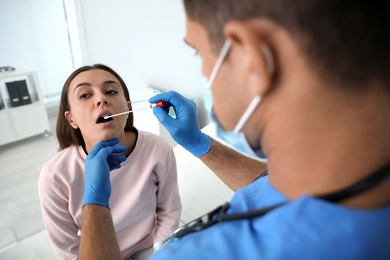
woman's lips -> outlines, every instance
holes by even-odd
[[[112,118],[104,119],[105,116],[109,116],[113,114],[109,111],[103,111],[99,113],[97,117],[96,122],[97,124],[110,122],[110,121],[114,120]]]

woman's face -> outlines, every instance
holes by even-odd
[[[68,98],[70,106],[70,111],[65,111],[65,116],[72,127],[76,129],[79,128],[83,137],[86,146],[86,150],[90,151],[97,142],[112,139],[124,135],[124,130],[128,116],[128,114],[112,118],[108,120],[102,120],[104,115],[110,115],[130,110],[130,102],[125,99],[123,88],[116,77],[107,71],[99,69],[94,69],[79,73],[70,83],[68,93]]]

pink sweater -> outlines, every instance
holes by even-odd
[[[134,149],[120,169],[111,172],[111,180],[112,190],[109,203],[117,237],[122,254],[125,258],[144,248],[151,247],[154,241],[160,241],[178,227],[181,210],[181,204],[178,191],[176,162],[173,151],[167,142],[160,137],[150,133],[139,131],[138,138]],[[84,186],[84,168],[86,155],[82,147],[71,146],[61,151],[43,165],[39,180],[39,194],[45,227],[55,251],[60,259],[77,259],[80,238],[82,205]]]

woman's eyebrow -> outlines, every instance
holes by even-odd
[[[120,84],[113,80],[107,80],[103,82],[102,85],[103,86],[114,84],[118,86],[119,88],[120,86]],[[73,91],[74,93],[78,87],[85,86],[92,86],[92,84],[88,82],[84,82],[77,84]]]
[[[77,84],[73,91],[74,93],[78,87],[85,86],[92,86],[92,84],[87,82],[84,82]]]
[[[104,81],[102,85],[105,86],[103,85],[107,85],[116,84],[119,88],[120,86],[120,84],[113,80],[106,80],[108,81]]]

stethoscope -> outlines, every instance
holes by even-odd
[[[229,214],[226,213],[230,206],[230,203],[226,203],[220,206],[200,217],[184,225],[176,230],[162,241],[155,246],[155,249],[158,249],[174,240],[178,239],[188,234],[206,229],[207,228],[221,222],[248,219],[256,217],[260,217],[283,205],[287,204],[289,202],[284,202],[272,206],[256,210],[246,212]],[[375,172],[371,175],[348,187],[338,191],[317,197],[315,197],[329,202],[336,203],[360,193],[374,186],[390,175],[390,164],[389,164]],[[267,175],[267,170],[254,180],[254,181]]]

